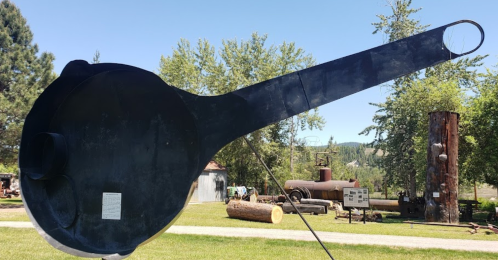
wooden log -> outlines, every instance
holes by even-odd
[[[230,218],[235,218],[239,219],[257,221],[277,224],[281,222],[283,215],[282,207],[277,206],[268,204],[260,203],[254,203],[238,200],[231,200],[228,204],[226,209],[227,213]]]
[[[301,204],[310,204],[319,205],[323,206],[330,207],[333,205],[333,202],[329,200],[317,199],[304,199],[304,198],[300,200]]]
[[[257,199],[259,200],[257,201],[266,201],[281,202],[285,202],[286,198],[285,195],[258,195]]]
[[[295,204],[298,209],[301,213],[305,213],[322,214],[326,214],[327,212],[327,207],[319,205],[307,204]],[[283,211],[286,213],[298,213],[290,203],[284,203],[282,206]]]
[[[429,114],[430,121],[427,154],[427,165],[425,199],[426,203],[425,208],[425,222],[438,222],[458,224],[459,220],[458,195],[458,131],[459,117],[458,113],[444,112],[434,112]]]

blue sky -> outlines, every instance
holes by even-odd
[[[294,42],[321,63],[371,48],[385,43],[387,36],[380,34],[372,35],[374,28],[370,23],[378,21],[377,14],[389,15],[391,11],[386,0],[340,1],[279,1],[130,1],[126,0],[112,1],[92,0],[78,1],[56,0],[47,1],[25,0],[11,0],[19,7],[34,34],[34,42],[38,44],[41,51],[51,52],[56,56],[55,71],[58,75],[70,60],[84,59],[90,62],[96,50],[100,52],[100,62],[122,63],[157,72],[161,55],[168,56],[182,37],[195,44],[198,39],[206,39],[215,46],[220,46],[222,39],[249,39],[253,32],[268,35],[267,45]],[[338,143],[351,141],[368,142],[373,139],[373,134],[359,137],[358,133],[371,124],[376,109],[368,102],[383,102],[388,94],[388,87],[378,86],[320,107],[320,113],[327,122],[323,130],[305,131],[299,135],[313,145],[326,144],[331,134]],[[498,22],[498,1],[490,0],[471,1],[455,0],[413,0],[412,8],[423,8],[412,17],[434,28],[462,19],[471,19],[482,25],[487,36],[482,47],[470,56],[489,54],[484,66],[491,68],[497,64]],[[479,33],[471,26],[459,26],[450,32],[454,48],[467,50],[473,48],[479,40]]]

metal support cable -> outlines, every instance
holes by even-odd
[[[289,201],[300,217],[317,240],[328,255],[330,259],[335,260],[331,254],[309,224],[298,209],[294,203],[290,198],[283,188],[279,183],[271,171],[264,162],[259,154],[248,139],[244,135],[243,137],[244,139],[256,156],[261,163],[272,178],[279,188],[281,192],[285,195],[286,199]]]

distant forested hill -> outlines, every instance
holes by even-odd
[[[357,142],[346,142],[344,143],[340,143],[336,145],[339,146],[353,147],[357,147],[361,145],[361,143]]]
[[[378,151],[374,154],[375,149],[370,147],[366,144],[355,142],[348,142],[344,143],[329,143],[329,145],[323,146],[318,146],[314,147],[316,152],[337,152],[330,155],[332,160],[329,167],[333,169],[335,179],[340,179],[355,178],[359,180],[361,187],[367,187],[370,192],[378,191],[382,190],[382,188],[385,172],[377,166],[376,162],[382,155],[382,151]]]
[[[360,166],[373,166],[375,160],[378,156],[382,156],[382,151],[379,150],[375,156],[373,153],[375,149],[374,148],[370,148],[367,144],[363,144],[358,142],[346,142],[344,143],[334,144],[334,148],[331,149],[339,153],[334,157],[339,159],[342,163],[347,164],[354,161],[358,162]],[[320,151],[325,151],[328,146],[318,146],[314,148]]]

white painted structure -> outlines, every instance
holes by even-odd
[[[222,201],[226,198],[227,182],[227,169],[223,166],[214,161],[210,161],[201,174],[198,178],[195,184],[195,189],[190,201],[191,202],[211,202]]]

